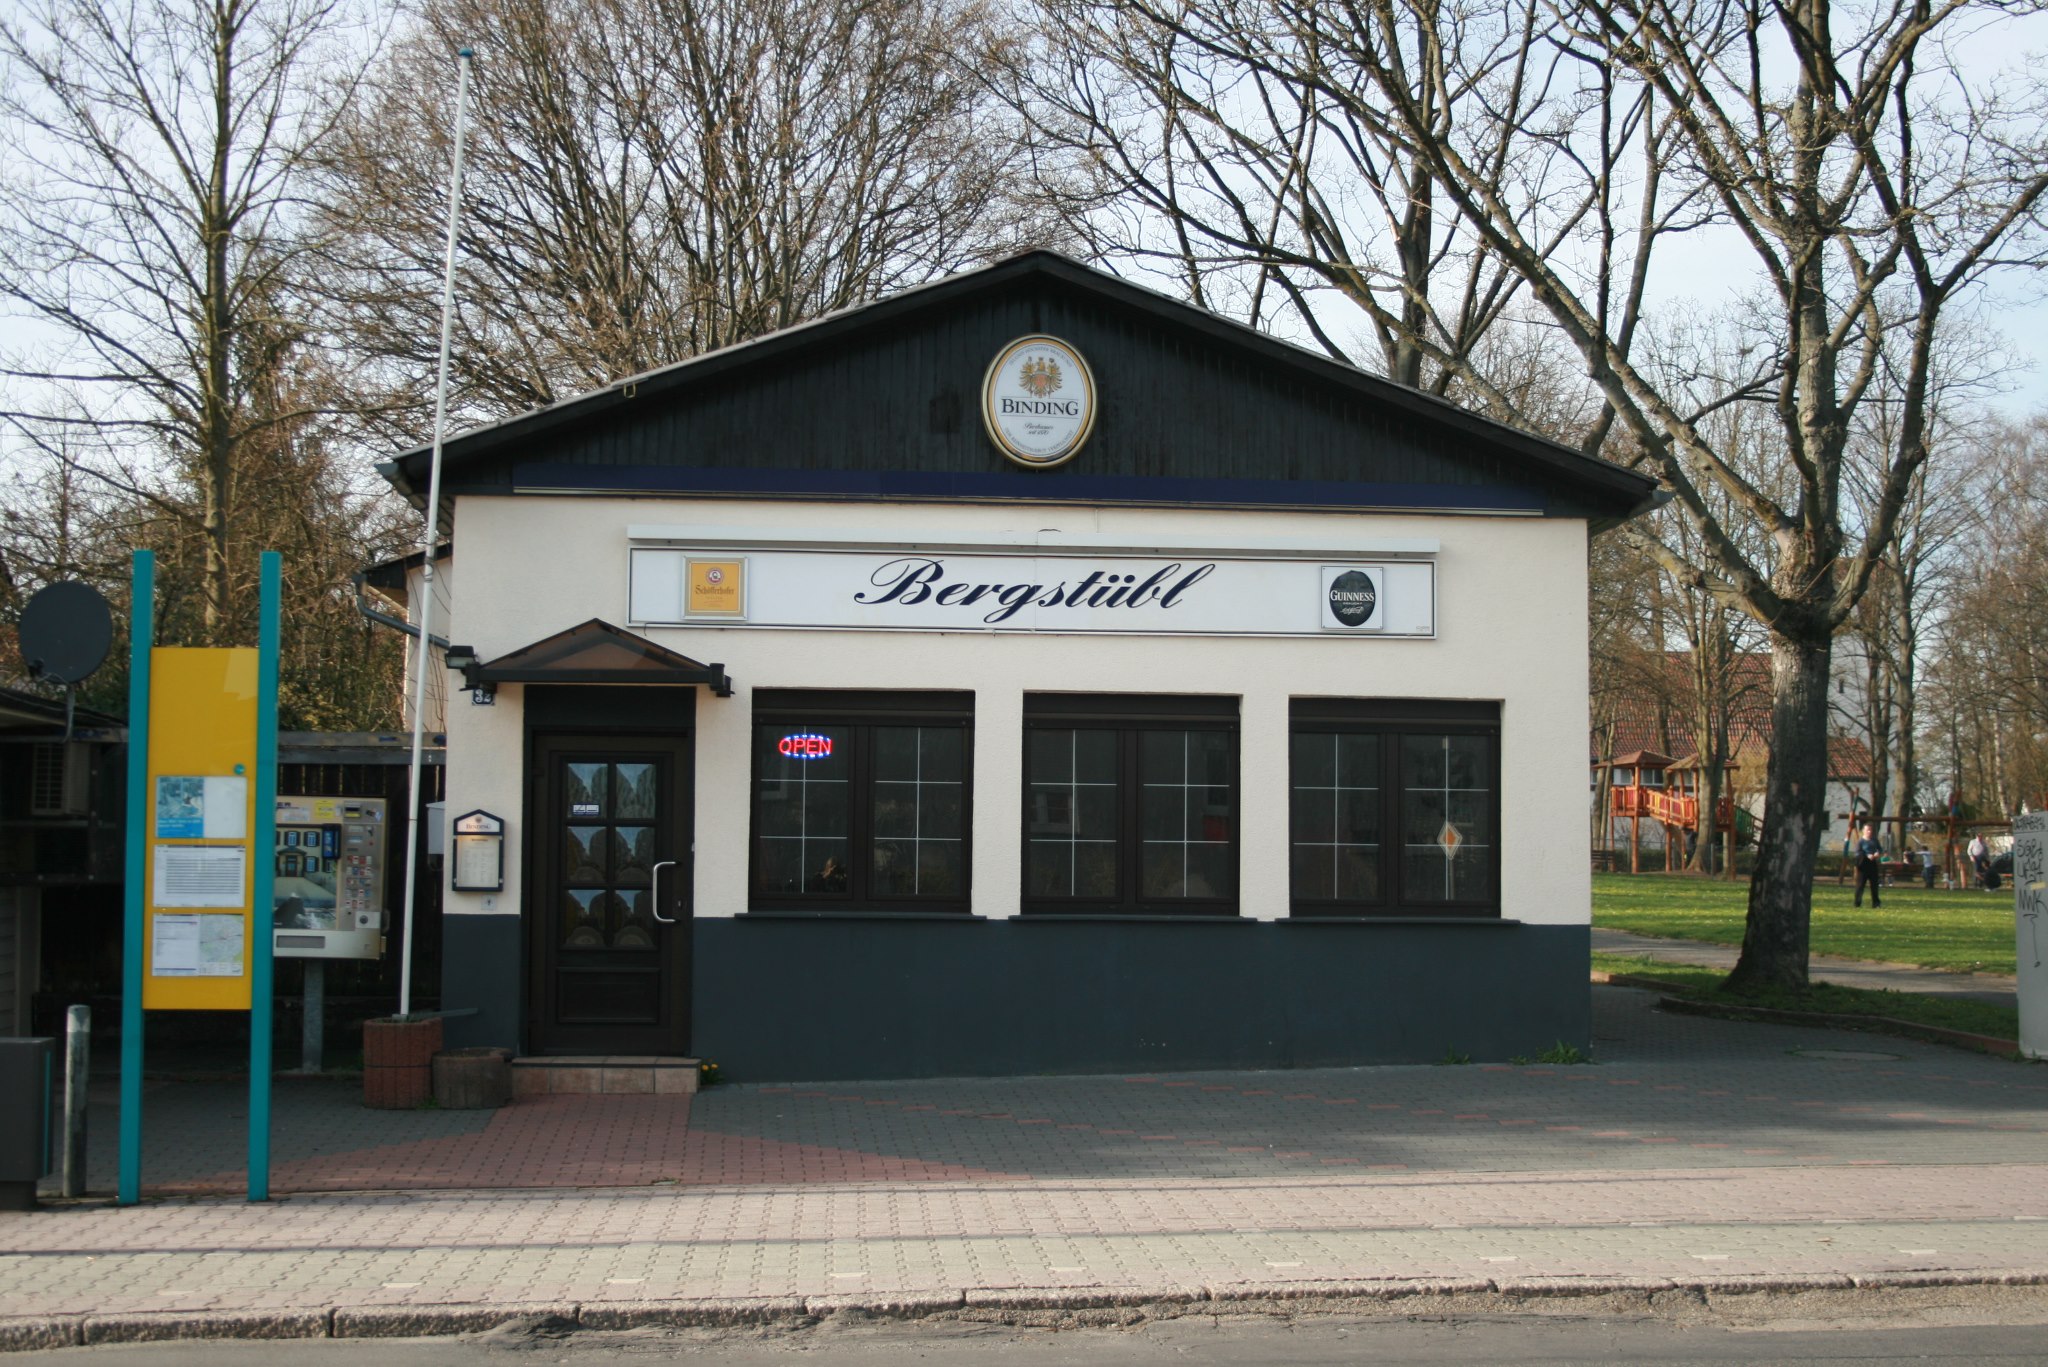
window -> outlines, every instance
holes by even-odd
[[[965,912],[968,908],[972,694],[951,693],[858,693],[758,690],[755,695],[752,882],[752,903],[761,909]]]
[[[1302,699],[1294,702],[1290,744],[1292,904],[1295,915],[1497,915],[1499,911],[1499,709],[1492,703]]]
[[[1235,914],[1237,899],[1237,702],[1235,698],[1044,694],[1026,696],[1025,808],[1023,910],[1028,914]]]

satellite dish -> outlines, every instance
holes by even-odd
[[[33,595],[23,609],[19,624],[19,643],[22,657],[33,677],[50,679],[68,686],[76,686],[103,664],[113,640],[112,614],[106,599],[89,585],[71,580],[48,585]]]

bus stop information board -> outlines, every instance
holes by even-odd
[[[258,648],[156,648],[154,553],[133,551],[122,974],[122,1011],[117,1202],[127,1207],[141,1200],[145,1010],[224,1010],[249,1012],[248,1191],[252,1202],[269,1199],[273,982],[272,911],[277,695],[282,561],[275,551],[260,555]]]
[[[250,949],[259,930],[254,918],[254,792],[251,779],[257,768],[259,652],[253,648],[153,648],[146,796],[149,856],[145,862],[147,930],[144,936],[143,1006],[148,1009],[247,1010],[251,1005]]]

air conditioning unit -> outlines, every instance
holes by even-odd
[[[88,812],[90,797],[90,759],[88,746],[81,742],[37,742],[33,747],[30,808],[31,815],[37,817],[83,816]]]

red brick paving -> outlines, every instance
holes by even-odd
[[[272,1187],[277,1192],[608,1187],[673,1183],[679,1185],[743,1185],[877,1181],[1016,1181],[1015,1175],[966,1166],[689,1129],[690,1096],[600,1095],[527,1098],[495,1112],[482,1133],[385,1145],[280,1162],[273,1166]],[[162,1194],[239,1192],[246,1179],[238,1170],[188,1180],[152,1184],[148,1190]]]

